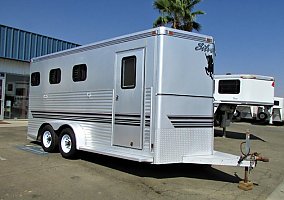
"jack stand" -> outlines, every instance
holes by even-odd
[[[246,191],[254,189],[253,188],[253,184],[252,182],[248,180],[248,172],[249,168],[247,167],[245,167],[245,171],[244,180],[239,182],[239,186],[237,186],[241,189]],[[250,152],[250,130],[246,130],[246,140],[245,145],[246,143],[245,150],[245,155],[248,156]]]
[[[239,182],[238,188],[241,189],[245,191],[252,190],[253,188],[253,183],[250,181],[248,181],[248,167],[245,167],[245,175],[244,180]]]
[[[243,142],[241,143],[240,147],[242,155],[239,160],[238,163],[239,164],[245,159],[249,157],[250,155],[250,167],[245,167],[245,171],[244,180],[240,181],[238,187],[238,188],[246,191],[254,189],[253,188],[253,184],[252,182],[248,180],[248,175],[249,169],[251,170],[256,164],[257,161],[269,162],[269,158],[263,157],[264,156],[259,156],[259,153],[255,152],[254,153],[250,153],[250,131],[248,128],[246,131],[246,142]],[[242,147],[242,146],[244,143],[246,144],[245,148],[245,152],[243,152]]]
[[[226,138],[226,127],[223,127],[223,132],[222,130],[223,134],[223,138]]]

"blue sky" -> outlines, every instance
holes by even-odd
[[[196,20],[203,25],[200,33],[211,35],[215,38],[217,51],[217,56],[215,62],[215,68],[216,74],[235,73],[245,73],[272,76],[276,79],[275,95],[284,97],[284,1],[280,0],[204,0],[195,8],[205,11],[206,15],[201,16]],[[14,27],[81,44],[86,44],[109,38],[139,31],[150,28],[158,15],[157,11],[152,8],[153,0],[79,0],[0,0],[0,24]]]

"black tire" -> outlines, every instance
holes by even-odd
[[[63,157],[69,159],[75,158],[76,152],[77,154],[76,143],[76,138],[74,133],[72,129],[70,128],[66,128],[62,130],[59,137],[59,150],[62,156]]]
[[[45,152],[54,152],[58,151],[58,136],[50,125],[47,125],[43,127],[40,132],[41,144],[42,147]]]
[[[265,121],[268,117],[268,116],[265,112],[261,112],[257,114],[257,116],[261,121]]]

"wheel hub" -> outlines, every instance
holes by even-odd
[[[45,131],[42,137],[43,137],[43,145],[47,148],[51,146],[52,141],[52,137],[50,132],[49,131]]]
[[[67,134],[63,136],[61,142],[61,147],[63,151],[63,152],[68,153],[70,152],[72,145],[71,139],[69,135],[68,136]]]

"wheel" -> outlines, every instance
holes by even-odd
[[[53,129],[50,125],[45,125],[41,130],[41,134],[40,132],[41,138],[41,144],[44,151],[49,152],[56,152],[54,151],[58,150],[58,137],[54,130]]]
[[[72,129],[70,128],[67,128],[63,129],[59,137],[59,142],[60,140],[59,146],[59,150],[62,156],[62,157],[67,158],[74,158],[76,154],[77,151],[76,146],[76,140],[75,135]]]
[[[260,114],[259,112],[257,116],[261,121],[265,121],[267,119],[268,115],[264,112],[260,112]]]

